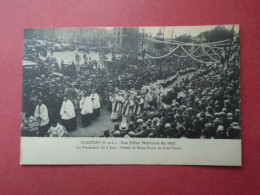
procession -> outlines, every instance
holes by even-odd
[[[78,29],[76,37],[71,31],[55,32],[27,31],[28,37],[24,44],[23,77],[23,101],[21,130],[22,136],[37,137],[114,137],[137,138],[182,138],[205,139],[241,139],[240,82],[239,41],[238,36],[234,35],[234,30],[220,29],[226,32],[232,32],[227,39],[212,42],[204,41],[205,37],[189,37],[188,41],[171,37],[167,39],[165,34],[161,29],[154,35],[147,35],[140,29],[119,27],[112,29],[96,29],[95,33]],[[62,41],[49,39],[62,34]],[[66,38],[64,32],[69,33]]]

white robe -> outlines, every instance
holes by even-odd
[[[163,88],[157,88],[155,91],[155,95],[157,98],[157,106],[160,107],[162,98],[163,90]]]
[[[68,135],[68,134],[64,126],[63,126],[58,123],[57,122],[57,126],[56,127],[52,127],[52,125],[48,131],[49,137],[62,137],[66,135]]]
[[[130,109],[130,101],[129,100],[125,100],[122,105],[122,115],[124,116],[128,116]]]
[[[144,105],[144,99],[141,97],[138,101],[138,103],[134,105],[133,114],[140,115],[141,113],[141,107],[143,103]]]
[[[152,100],[152,97],[149,92],[145,94],[144,101],[144,108],[147,108],[149,104]]]
[[[122,100],[122,96],[115,95],[114,97],[110,97],[110,101],[112,102],[112,107],[111,120],[116,120],[121,116],[122,102],[123,98]]]
[[[89,113],[92,114],[93,112],[93,102],[92,102],[90,97],[89,96],[87,97],[83,97],[80,103],[81,107],[81,114],[84,115]]]
[[[69,100],[65,101],[67,102],[63,101],[62,106],[60,111],[61,119],[66,120],[67,120],[71,119],[75,117],[75,109],[73,103]]]
[[[101,107],[100,104],[100,99],[98,94],[96,92],[95,94],[91,94],[90,96],[93,103],[93,109],[97,109]]]
[[[40,108],[39,110],[39,105],[37,105],[34,113],[34,117],[39,120],[39,124],[40,126],[44,126],[48,124],[49,122],[48,110],[46,106],[47,105],[42,104],[40,107]]]

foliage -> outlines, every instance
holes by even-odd
[[[185,42],[185,43],[192,42],[192,40],[191,36],[187,34],[182,34],[184,35],[181,35],[175,38],[176,41]]]
[[[224,26],[217,26],[217,27],[209,31],[202,32],[198,37],[203,38],[204,38],[206,42],[215,42],[224,40],[231,39],[233,35],[233,31],[231,30],[226,29]]]

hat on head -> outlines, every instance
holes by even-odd
[[[170,128],[171,126],[171,124],[170,123],[166,123],[165,126],[165,128]]]
[[[143,123],[143,119],[139,118],[138,120],[137,118],[137,123]]]
[[[221,115],[219,116],[222,116],[227,115],[225,114],[227,113],[223,112],[218,113]]]
[[[240,109],[235,109],[235,112],[240,112]]]
[[[131,131],[127,134],[131,137],[134,137],[135,135],[136,134],[132,131]]]
[[[129,128],[134,128],[134,123],[132,122],[129,123]]]
[[[116,131],[112,134],[116,137],[120,135],[121,134],[119,130]]]
[[[150,138],[154,138],[155,137],[154,133],[151,133],[147,136]]]
[[[126,123],[121,123],[120,127],[118,128],[122,131],[126,131],[128,128]]]
[[[212,124],[210,123],[206,123],[204,127],[207,128],[211,128],[212,126]]]
[[[147,124],[145,123],[141,126],[143,127],[141,128],[146,130],[147,128]]]
[[[241,129],[241,128],[237,122],[232,122],[231,125],[230,125],[232,129],[242,130]]]
[[[223,107],[222,112],[227,112],[227,110],[228,109],[224,108]]]
[[[224,126],[220,125],[219,125],[217,129],[217,131],[224,131]]]
[[[232,117],[234,115],[231,113],[227,113],[227,116]]]
[[[150,119],[149,118],[146,122],[146,124],[151,125],[152,124],[152,120]]]
[[[157,118],[156,116],[155,118],[153,118],[152,122],[155,123],[153,122],[158,122],[159,120],[158,116]]]

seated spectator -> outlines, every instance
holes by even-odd
[[[61,125],[55,121],[52,121],[51,123],[51,127],[49,128],[48,133],[49,137],[68,137],[68,134],[64,126]]]

